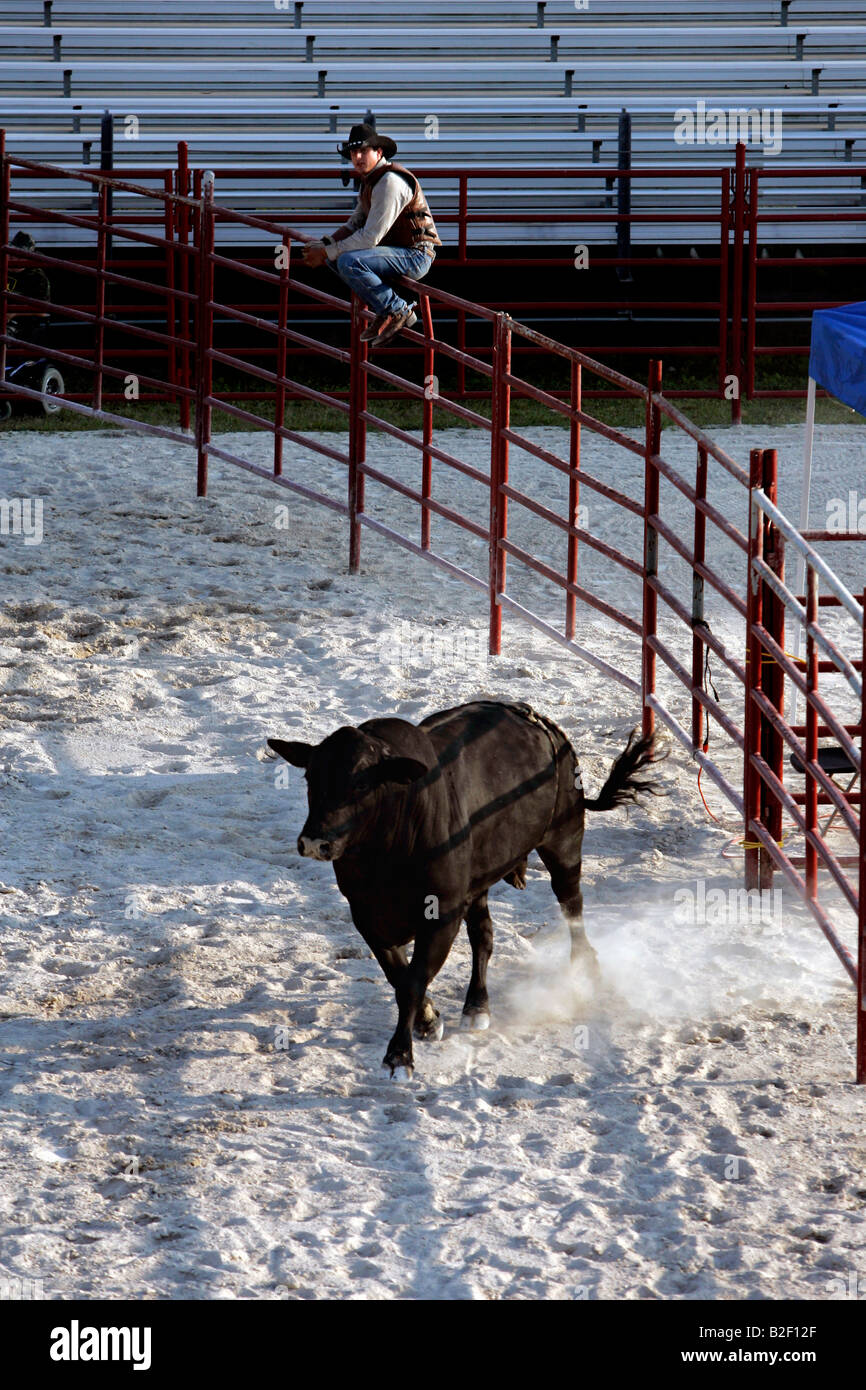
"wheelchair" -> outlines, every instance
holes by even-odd
[[[61,412],[62,402],[59,398],[65,393],[65,383],[60,371],[46,358],[29,358],[16,363],[6,374],[5,382],[0,385],[0,389],[12,382],[42,393],[45,398],[39,404],[23,396],[0,401],[0,424],[11,419],[14,406],[20,406],[41,409],[47,417]],[[12,318],[9,322],[9,336],[14,338],[19,335],[37,343],[46,338],[50,329],[47,318],[34,325],[32,330],[28,322]]]

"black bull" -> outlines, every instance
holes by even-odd
[[[652,740],[632,736],[595,801],[584,797],[577,757],[566,735],[554,723],[523,704],[477,701],[431,715],[416,726],[397,718],[371,719],[358,727],[340,728],[317,746],[268,738],[269,747],[293,765],[305,768],[310,812],[297,844],[302,855],[332,862],[339,888],[349,903],[354,924],[375,955],[395,992],[400,1016],[383,1062],[392,1072],[413,1067],[412,1037],[441,1038],[443,1025],[426,989],[444,964],[464,918],[472,949],[472,973],[463,1012],[465,1026],[486,1027],[490,1018],[485,974],[492,951],[493,929],[487,902],[488,888],[500,878],[523,888],[528,854],[537,849],[570,928],[572,959],[597,974],[596,956],[583,931],[580,880],[585,809],[608,810],[654,787],[635,775],[656,758]],[[412,959],[408,962],[404,947],[414,941]]]

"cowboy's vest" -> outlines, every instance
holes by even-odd
[[[359,197],[360,205],[366,219],[369,215],[374,185],[387,173],[393,172],[402,177],[410,186],[412,197],[382,239],[381,245],[411,248],[422,247],[431,249],[442,244],[438,234],[424,194],[416,177],[407,169],[396,163],[387,163],[376,169],[362,181]]]

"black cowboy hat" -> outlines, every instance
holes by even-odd
[[[337,149],[343,158],[350,159],[352,149],[365,148],[380,148],[385,159],[391,159],[397,151],[397,143],[385,135],[377,133],[374,127],[366,123],[361,123],[352,127],[347,141],[337,145]]]

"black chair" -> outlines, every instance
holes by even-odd
[[[819,765],[830,777],[848,772],[855,772],[854,765],[844,750],[836,746],[818,748],[817,759]],[[803,774],[805,770],[804,765],[796,753],[790,755],[791,766],[799,773]]]
[[[847,786],[838,788],[846,796],[853,788],[860,774],[844,750],[836,745],[824,747],[819,747],[817,751],[817,763],[832,780],[838,775],[853,774]],[[805,766],[797,754],[791,753],[790,758],[791,765],[798,773],[805,774]],[[822,836],[826,834],[839,812],[836,806],[821,829]]]

